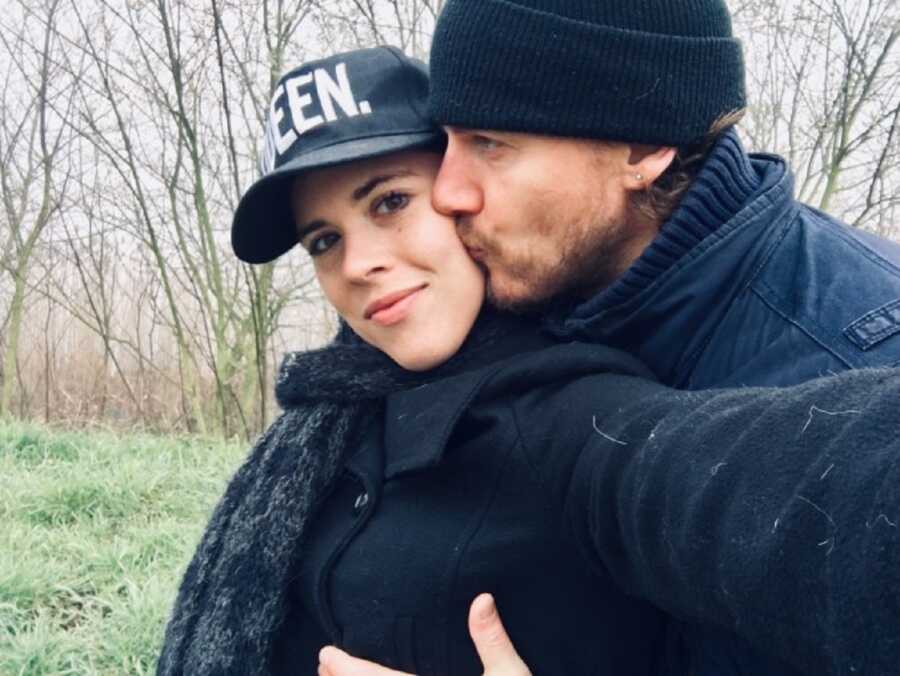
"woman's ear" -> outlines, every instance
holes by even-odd
[[[630,151],[628,161],[628,172],[625,179],[625,185],[627,190],[644,190],[661,176],[672,163],[677,153],[676,148],[668,146],[656,146],[640,144],[629,144]]]

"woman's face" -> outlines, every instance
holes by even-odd
[[[424,151],[409,151],[310,172],[297,178],[293,187],[292,206],[300,243],[311,254],[318,279],[328,300],[359,336],[384,352],[406,369],[427,370],[445,361],[457,351],[474,323],[484,299],[484,276],[469,257],[456,234],[453,219],[442,216],[431,208],[431,190],[441,159],[438,154]]]

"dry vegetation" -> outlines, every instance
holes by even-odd
[[[250,438],[272,418],[271,377],[284,351],[319,344],[333,332],[334,319],[324,307],[302,254],[289,255],[273,267],[238,265],[227,242],[231,213],[241,192],[254,180],[265,103],[279,74],[298,62],[336,50],[388,41],[425,57],[440,0],[203,0],[9,0],[0,19],[0,229],[0,414],[46,421],[90,422]],[[730,0],[736,31],[747,46],[751,108],[741,127],[750,147],[786,154],[796,171],[798,196],[862,228],[896,238],[900,212],[900,6],[895,0]]]

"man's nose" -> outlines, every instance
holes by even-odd
[[[453,217],[470,216],[478,213],[483,209],[484,203],[483,189],[467,160],[466,152],[453,137],[452,132],[432,191],[432,204],[435,210],[444,215]]]

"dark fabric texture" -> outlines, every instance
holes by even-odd
[[[302,553],[303,536],[318,505],[329,492],[348,449],[358,443],[358,431],[383,416],[383,399],[388,393],[442,378],[480,363],[484,353],[495,353],[512,331],[521,326],[521,320],[484,311],[460,351],[441,367],[422,374],[403,370],[381,352],[365,344],[345,327],[331,346],[321,350],[288,355],[282,365],[275,390],[284,412],[259,440],[229,484],[210,521],[182,581],[167,629],[156,673],[163,675],[247,675],[267,673],[274,634],[285,619],[288,576]]]
[[[607,0],[448,0],[437,22],[430,57],[431,80],[430,111],[435,120],[443,125],[680,146],[700,140],[719,116],[745,107],[744,66],[741,45],[733,36],[729,12],[723,0],[616,2]]]
[[[591,597],[594,585],[608,585],[608,575],[626,592],[657,605],[680,619],[723,631],[734,629],[761,653],[779,655],[801,674],[894,674],[900,661],[900,568],[900,369],[858,369],[787,388],[675,391],[626,373],[644,373],[628,356],[599,346],[574,343],[550,347],[449,379],[389,395],[390,410],[409,424],[388,423],[385,473],[393,483],[348,533],[336,532],[334,541],[354,540],[370,555],[365,558],[349,544],[350,575],[368,576],[373,585],[349,614],[326,588],[322,596],[345,621],[344,639],[362,645],[368,638],[366,616],[379,613],[398,622],[368,656],[387,660],[399,644],[395,667],[416,666],[423,676],[474,676],[482,672],[464,634],[467,603],[486,581],[496,583],[500,612],[535,674],[632,673],[586,668],[577,660],[603,644],[618,615]],[[530,567],[527,558],[494,573],[488,563],[508,549],[529,544],[529,519],[517,520],[511,511],[502,522],[508,543],[485,549],[496,503],[502,502],[504,485],[519,489],[519,504],[534,503],[558,529],[560,542],[573,544],[598,577],[566,611],[544,604],[545,587],[566,582],[554,567],[569,549],[540,546],[531,554],[548,573],[540,582],[517,577]],[[428,542],[419,542],[414,513],[405,508],[402,521],[380,512],[410,488],[409,500],[432,517],[425,488],[438,493],[466,475],[470,482],[501,486],[493,492],[466,491],[466,498],[490,506],[478,511],[468,560],[484,568],[450,567],[441,544],[455,532],[442,522]],[[559,624],[564,634],[574,617],[593,624],[598,644],[586,640],[568,666],[543,641],[546,624]],[[379,601],[380,556],[401,570],[383,570],[399,604],[407,601],[413,607],[384,609]],[[466,600],[445,613],[431,613],[430,598],[442,596],[449,584]],[[508,472],[514,465],[529,468],[512,477],[471,471],[478,458]],[[649,637],[644,647],[629,643],[636,666],[655,646]],[[440,652],[447,635],[458,635],[459,649]],[[698,673],[694,666],[680,671],[654,670],[649,674]],[[774,674],[763,661],[753,676]],[[286,667],[282,673],[315,674]]]
[[[744,389],[677,393],[682,402],[673,406],[671,391],[630,401],[617,414],[596,420],[605,434],[628,444],[627,448],[592,438],[575,470],[569,512],[576,531],[592,542],[595,556],[625,590],[691,622],[736,632],[761,654],[781,656],[799,675],[896,674],[900,656],[900,456],[900,373],[897,369],[866,369],[847,372],[783,390]],[[711,646],[700,645],[705,662],[687,673],[724,674],[713,660],[747,674],[777,674],[768,661],[753,661],[741,645],[718,641]],[[724,648],[734,648],[734,653],[716,654]]]
[[[722,136],[684,200],[657,237],[618,281],[592,298],[570,304],[547,318],[547,327],[560,339],[589,341],[627,350],[647,364],[664,384],[692,390],[720,387],[791,385],[852,369],[900,365],[900,245],[850,227],[793,199],[793,179],[782,158],[771,155],[747,155],[734,131]],[[777,664],[737,636],[746,636],[737,618],[726,633],[710,626],[683,626],[684,640],[695,676],[750,675],[764,673],[771,676],[795,672]],[[844,495],[849,502],[858,499],[848,490]],[[635,563],[648,576],[644,560]],[[773,603],[773,617],[783,611]]]
[[[558,422],[567,424],[565,449],[555,460],[573,463],[583,438],[594,433],[589,416],[551,418],[538,411],[516,420],[509,406],[479,395],[482,389],[508,372],[519,374],[519,394],[552,382],[556,388],[573,375],[607,372],[649,374],[632,356],[598,346],[566,345],[520,353],[502,360],[486,360],[484,367],[387,396],[383,436],[373,430],[352,453],[310,530],[301,565],[292,581],[293,608],[278,640],[276,674],[315,676],[317,651],[329,643],[393,669],[428,676],[476,676],[483,671],[467,631],[466,618],[471,601],[479,592],[492,592],[502,613],[505,626],[534,673],[561,676],[610,673],[619,676],[663,676],[658,659],[662,653],[664,615],[651,605],[622,593],[603,571],[584,559],[580,544],[563,532],[563,485],[548,485],[536,471],[534,454],[526,453],[519,440],[521,428],[538,437]],[[599,407],[629,399],[644,384],[636,379],[634,387],[617,387],[590,397]],[[509,336],[510,343],[521,345],[519,336]]]
[[[544,488],[541,495],[550,511],[563,502],[565,529],[600,570],[608,571],[625,591],[655,604],[677,617],[710,627],[735,629],[759,651],[780,656],[802,675],[895,674],[900,660],[900,436],[900,369],[857,369],[787,388],[742,388],[696,391],[670,390],[654,382],[602,371],[588,345],[570,344],[542,350],[495,373],[466,405],[464,414],[448,412],[459,435],[508,409],[520,425],[519,444]],[[753,675],[771,674],[763,661]]]

